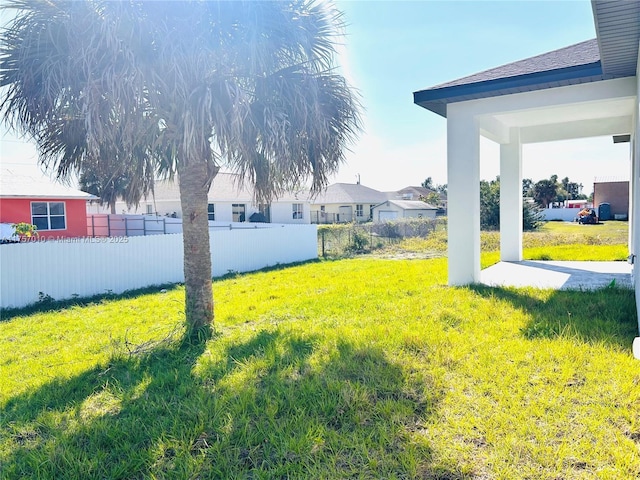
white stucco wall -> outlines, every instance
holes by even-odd
[[[479,135],[483,136],[502,145],[514,145],[514,150],[521,144],[626,133],[632,131],[637,135],[638,99],[638,77],[622,78],[458,102],[447,104],[448,193],[449,285],[462,285],[480,281],[479,176]],[[521,247],[511,241],[511,250],[520,255]],[[513,191],[520,192],[520,182],[513,181]],[[638,161],[638,141],[634,143],[635,161]],[[504,180],[519,177],[515,175],[504,175]],[[636,225],[636,234],[640,239],[640,225]],[[514,142],[514,132],[518,133],[518,139]],[[501,241],[501,253],[504,246]]]
[[[381,218],[381,212],[383,212],[382,217],[384,217],[384,212],[395,212],[397,219],[408,218],[425,218],[436,219],[436,210],[427,209],[419,210],[406,210],[389,202],[376,206],[373,210],[373,218],[374,222],[383,221],[387,218]]]
[[[320,215],[321,211],[321,206],[325,207],[324,213],[332,218],[337,215],[345,216],[344,212],[344,207],[348,207],[351,212],[347,215],[351,218],[346,221],[355,220],[359,222],[364,222],[370,220],[370,208],[375,205],[370,203],[356,204],[314,204],[316,203],[310,205],[310,210],[314,219]],[[363,205],[362,214],[364,215],[356,217],[356,209],[357,205]],[[339,220],[344,222],[344,217]],[[340,210],[342,206],[343,210]]]
[[[154,203],[150,201],[144,201],[137,207],[128,208],[124,202],[118,201],[116,204],[116,211],[119,215],[123,213],[144,215],[148,212],[147,205],[151,206],[151,211],[162,217],[176,212],[178,218],[182,218],[181,211],[180,201],[158,201]],[[303,218],[294,220],[293,217],[293,201],[271,203],[271,223],[298,224],[309,224],[311,220],[310,209],[310,204],[308,202],[294,202],[303,204]],[[245,204],[245,216],[247,223],[251,215],[259,211],[257,206],[248,201],[209,201],[215,205],[215,221],[226,222],[233,222],[233,204]],[[110,213],[107,206],[100,206],[96,203],[87,206],[87,213]]]
[[[632,207],[630,212],[631,216],[632,233],[631,237],[631,253],[635,256],[635,260],[633,272],[634,276],[636,304],[638,314],[639,330],[640,328],[640,262],[637,257],[640,257],[640,60],[637,66],[635,81],[636,83],[636,95],[634,109],[634,127],[631,136],[631,156],[632,174],[631,189]],[[636,337],[633,350],[635,358],[640,358],[640,337]]]
[[[279,202],[271,204],[271,222],[274,223],[297,224],[309,224],[311,220],[310,217],[310,204],[303,202]],[[298,203],[302,204],[303,212],[303,219],[293,219],[293,203]]]

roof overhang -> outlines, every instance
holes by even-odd
[[[76,195],[72,194],[68,195],[56,194],[39,194],[9,195],[0,194],[0,199],[17,199],[54,200],[82,200],[87,201],[100,199],[96,195],[88,194]]]
[[[414,92],[414,103],[442,116],[446,117],[447,104],[457,102],[532,91],[599,81],[607,78],[603,75],[600,62],[595,62],[590,64],[554,70],[503,78],[481,82],[430,89]]]
[[[548,89],[634,76],[637,68],[640,37],[640,1],[628,0],[592,0],[592,5],[597,39],[585,42],[503,66],[430,88],[414,92],[414,103],[442,116],[447,117],[447,106],[453,103]]]
[[[603,72],[608,75],[621,76],[634,76],[636,72],[640,39],[640,0],[592,0],[592,8]]]
[[[554,141],[609,135],[620,135],[629,134],[633,129],[636,84],[633,78],[628,77],[592,83],[562,87],[549,91],[537,91],[508,96],[500,96],[449,105],[450,114],[461,108],[468,112],[472,112],[477,119],[481,135],[498,143],[508,143],[514,127],[518,131],[519,141],[523,144]]]

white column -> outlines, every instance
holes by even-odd
[[[631,152],[632,174],[630,183],[631,191],[631,196],[633,204],[630,213],[630,230],[632,230],[631,243],[631,253],[640,257],[639,245],[640,247],[640,61],[637,66],[636,85],[636,98],[634,104],[634,111],[633,130],[631,136]],[[640,258],[636,257],[633,268],[633,274],[635,285],[636,310],[638,315],[639,331],[640,329]],[[635,358],[640,360],[640,335],[634,338],[632,351]]]
[[[459,104],[449,104],[447,113],[448,205],[448,263],[449,285],[463,285],[479,282],[480,278],[480,216],[479,161],[479,128],[476,119]]]
[[[522,261],[522,225],[523,221],[522,194],[522,148],[519,135],[519,129],[511,128],[509,134],[510,139],[509,144],[500,144],[500,245],[502,261]]]

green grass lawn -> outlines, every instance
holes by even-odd
[[[215,281],[217,335],[203,347],[180,345],[183,288],[122,299],[108,299],[55,311],[16,315],[0,323],[0,479],[271,479],[275,478],[326,479],[628,479],[640,477],[640,369],[629,348],[637,330],[633,292],[613,288],[594,293],[481,287],[447,288],[445,258],[412,261],[357,258],[313,263]],[[491,263],[496,253],[483,256],[483,263]],[[557,247],[547,247],[547,254],[553,256]]]
[[[629,255],[628,244],[628,222],[616,221],[608,221],[597,225],[582,225],[570,222],[547,222],[537,231],[523,233],[523,258],[529,260],[564,260],[587,261],[625,261]],[[440,230],[426,238],[408,238],[399,243],[386,248],[386,252],[405,253],[423,253],[439,255],[446,255],[447,247],[447,230]],[[500,234],[496,231],[482,231],[481,236],[481,249],[483,253],[498,252],[500,247]],[[488,255],[497,261],[500,257]],[[553,251],[549,251],[549,247],[553,247]]]

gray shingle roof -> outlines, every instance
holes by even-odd
[[[214,179],[208,195],[209,202],[232,202],[236,201],[250,203],[254,200],[252,188],[247,184],[241,186],[238,174],[220,172]],[[175,201],[180,199],[178,180],[176,177],[175,181],[157,181],[154,188],[154,197],[156,201],[164,201],[168,200]],[[306,201],[308,194],[306,190],[299,193],[289,191],[273,201]]]
[[[426,89],[414,93],[414,103],[445,117],[448,104],[455,102],[591,82],[636,75],[639,54],[640,32],[640,0],[591,0],[597,38],[471,75]]]
[[[599,62],[600,58],[597,39],[592,39],[580,43],[504,65],[486,70],[429,88],[429,90],[455,86],[519,76],[571,67],[580,66]]]
[[[601,80],[615,77],[602,74],[597,38],[580,43],[464,77],[423,90],[414,92],[414,103],[446,117],[446,105],[449,103],[536,90]]]
[[[329,186],[323,191],[319,193],[316,197],[311,199],[313,204],[378,204],[386,201],[387,195],[384,193],[365,186],[361,184],[336,183]]]

